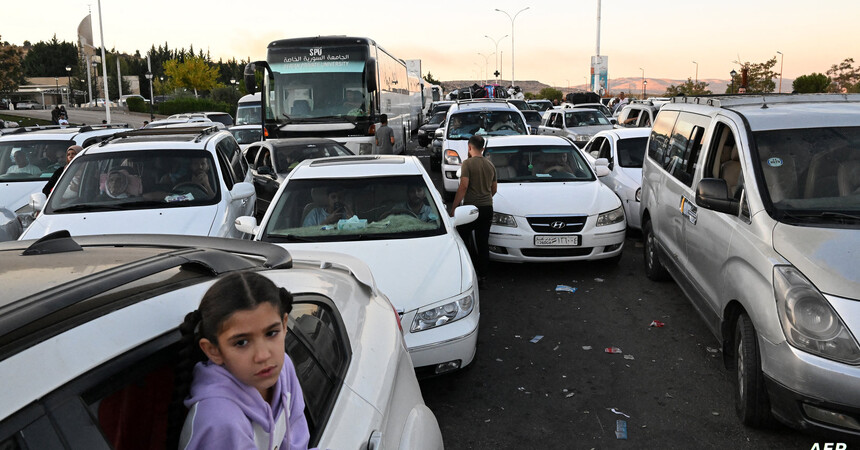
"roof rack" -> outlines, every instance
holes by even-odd
[[[197,135],[194,141],[199,142],[204,136],[213,134],[219,131],[218,126],[185,126],[187,127],[165,128],[149,128],[132,130],[118,133],[103,141],[98,145],[104,146],[115,139],[127,138],[129,137],[152,136],[190,135]]]
[[[110,123],[106,124],[85,125],[80,127],[79,132],[87,132],[95,130],[101,130],[117,128],[129,128],[129,123]]]
[[[113,123],[109,124],[84,125],[79,127],[66,125],[37,125],[21,127],[16,128],[10,131],[5,132],[4,135],[14,134],[28,132],[33,132],[49,130],[67,130],[70,132],[82,133],[97,130],[101,130],[117,128],[129,128],[128,123]]]
[[[765,94],[721,94],[705,96],[692,96],[688,97],[682,96],[672,98],[671,103],[699,104],[721,108],[722,107],[795,103],[846,102],[860,102],[860,94],[780,94],[769,93]]]
[[[484,97],[486,98],[480,98],[460,99],[454,100],[456,104],[465,103],[481,103],[485,102],[502,103],[507,103],[511,99],[503,98],[490,98]]]

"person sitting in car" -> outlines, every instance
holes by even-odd
[[[406,189],[407,193],[407,199],[406,201],[395,204],[393,208],[382,217],[385,217],[394,214],[409,214],[424,222],[435,222],[439,217],[428,204],[425,203],[425,190],[423,185],[416,184],[414,185],[408,185]]]
[[[12,159],[15,163],[7,169],[6,174],[27,174],[37,176],[41,175],[42,171],[39,167],[30,163],[27,153],[20,148],[13,150],[11,155]]]
[[[342,189],[335,187],[330,187],[327,192],[327,206],[318,206],[312,209],[305,217],[302,226],[330,225],[336,223],[342,219],[347,219],[353,216],[352,209],[344,202],[345,196]]]
[[[491,126],[490,131],[505,130],[516,130],[517,128],[516,124],[512,120],[510,113],[506,113],[501,114],[500,120],[498,120]]]

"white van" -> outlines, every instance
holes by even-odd
[[[237,107],[236,118],[235,125],[261,124],[261,99],[259,91],[258,93],[246,95],[239,99]]]

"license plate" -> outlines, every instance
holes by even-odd
[[[570,236],[553,236],[539,235],[534,237],[534,246],[580,246],[580,236],[576,235]]]

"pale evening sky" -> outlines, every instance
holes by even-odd
[[[204,2],[153,0],[146,2],[102,0],[105,48],[131,53],[167,42],[171,48],[189,47],[208,49],[213,58],[263,59],[269,41],[285,38],[336,34],[369,37],[401,59],[423,59],[423,73],[429,71],[439,80],[474,79],[479,70],[483,73],[485,61],[477,52],[489,55],[497,48],[485,35],[497,39],[511,32],[511,20],[495,8],[514,14],[527,7],[515,20],[515,75],[517,80],[537,80],[555,85],[583,84],[596,46],[597,0],[536,1],[526,0],[499,0],[492,2],[468,2],[445,0],[426,2],[358,2],[351,0],[322,0],[314,2],[209,0]],[[600,54],[609,56],[609,78],[638,77],[655,78],[685,79],[694,77],[698,61],[698,79],[726,79],[737,61],[762,62],[783,52],[785,79],[821,71],[850,57],[860,60],[860,28],[855,23],[860,14],[860,0],[831,0],[824,2],[785,0],[722,0],[714,2],[675,0],[602,0]],[[60,41],[76,42],[76,27],[92,7],[94,39],[100,38],[97,0],[44,0],[37,2],[4,2],[0,39],[16,44],[50,40],[55,33]],[[499,41],[505,79],[511,76],[511,38]],[[494,70],[495,56],[489,56],[489,73]]]

